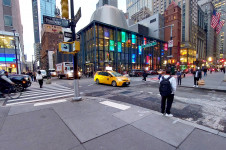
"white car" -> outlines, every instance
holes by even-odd
[[[47,78],[47,74],[46,70],[40,70],[43,77],[43,78]]]

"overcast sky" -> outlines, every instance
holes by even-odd
[[[24,46],[24,50],[25,54],[27,54],[28,58],[28,62],[32,60],[32,55],[34,55],[34,50],[33,46],[34,42],[33,23],[32,12],[32,7],[31,0],[19,0],[20,2],[21,19],[23,27]],[[80,6],[82,11],[82,16],[78,23],[77,24],[76,31],[78,31],[87,25],[88,25],[89,22],[92,14],[95,11],[96,7],[96,3],[99,1],[97,0],[74,0],[74,6],[75,14],[79,8]],[[118,0],[118,8],[126,12],[126,0]],[[61,10],[60,3],[61,0],[56,0],[56,4]]]

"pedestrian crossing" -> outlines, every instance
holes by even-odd
[[[42,87],[44,88],[39,88],[39,86],[37,83],[33,83],[31,87],[30,87],[22,93],[22,95],[17,99],[8,99],[6,103],[6,105],[13,105],[29,103],[41,101],[52,100],[54,100],[62,98],[70,97],[74,95],[74,90],[72,89],[71,88],[56,84],[46,84]]]

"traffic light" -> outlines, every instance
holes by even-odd
[[[69,11],[68,4],[68,0],[61,0],[61,8],[62,14],[62,18],[69,19]]]

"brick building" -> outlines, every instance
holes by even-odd
[[[42,44],[41,57],[41,69],[48,70],[48,51],[52,51],[56,52],[58,49],[58,43],[63,42],[64,38],[63,34],[62,33],[54,32],[44,32],[42,37],[41,46]]]
[[[168,26],[174,24],[174,27],[172,29],[173,45],[172,50],[172,54],[173,56],[171,60],[168,60],[168,63],[175,64],[178,62],[180,62],[180,50],[181,32],[181,9],[178,5],[173,2],[172,2],[165,11],[164,15],[165,21],[165,26]],[[167,28],[165,28],[164,36],[164,40],[167,41],[171,40],[170,39],[171,28],[169,27]]]

